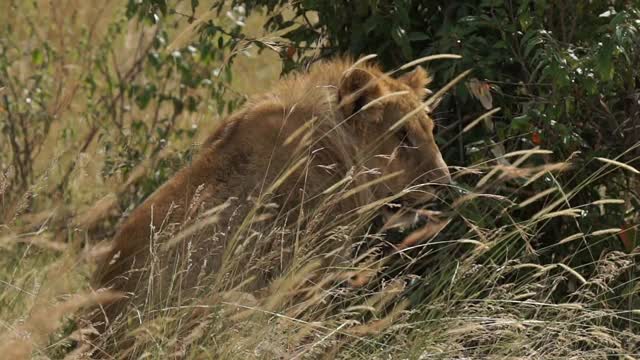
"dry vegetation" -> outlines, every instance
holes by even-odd
[[[13,32],[1,29],[8,42],[20,43],[25,54],[8,54],[18,59],[9,70],[12,76],[23,81],[16,90],[0,76],[0,96],[23,90],[25,99],[42,68],[34,65],[32,41],[45,40],[58,55],[39,86],[51,95],[35,105],[55,120],[48,128],[38,126],[35,118],[25,118],[33,140],[28,161],[34,162],[30,181],[21,188],[8,184],[20,180],[20,173],[10,166],[9,157],[0,154],[0,203],[0,354],[7,358],[81,358],[89,352],[100,358],[136,358],[291,359],[318,358],[384,359],[515,358],[633,359],[640,356],[640,308],[637,258],[638,248],[606,252],[578,268],[567,265],[572,255],[555,258],[551,263],[540,264],[535,257],[574,242],[595,243],[619,239],[620,229],[589,228],[541,249],[531,242],[546,234],[547,225],[554,221],[574,221],[584,210],[605,211],[608,207],[628,205],[624,198],[594,199],[591,203],[574,206],[571,199],[587,184],[564,186],[557,175],[571,170],[573,158],[557,163],[533,162],[550,154],[541,149],[506,154],[496,159],[451,171],[457,183],[441,191],[438,201],[429,209],[415,209],[414,214],[428,220],[399,242],[392,238],[402,233],[376,225],[376,216],[387,204],[378,202],[357,210],[342,227],[297,229],[301,250],[285,274],[259,293],[249,293],[216,278],[202,277],[202,293],[195,299],[174,294],[161,306],[133,310],[111,325],[113,329],[134,327],[134,343],[114,344],[108,333],[97,337],[77,317],[89,305],[99,303],[119,294],[91,292],[87,281],[104,244],[100,240],[111,235],[121,213],[136,196],[130,194],[160,161],[189,148],[190,140],[172,142],[123,175],[104,177],[101,171],[107,158],[102,145],[111,132],[96,136],[101,126],[116,126],[108,121],[96,122],[91,117],[140,118],[148,122],[171,110],[160,106],[125,114],[105,112],[120,101],[117,90],[99,81],[94,90],[105,96],[89,97],[80,83],[93,69],[87,59],[99,51],[113,18],[122,15],[123,1],[92,4],[88,1],[66,0],[58,3],[8,1],[0,5],[0,24],[11,24]],[[259,56],[250,50],[235,62],[233,88],[240,94],[267,89],[280,70],[276,55]],[[135,81],[146,75],[136,63],[151,34],[131,21],[104,69]],[[221,114],[212,106],[204,106],[200,111],[180,116],[173,129],[187,129],[196,123],[200,139],[210,131]],[[348,180],[328,189],[318,208],[306,217],[320,219],[336,216],[332,211],[335,200],[355,193]],[[243,273],[252,249],[239,242],[223,266],[228,274]],[[548,189],[517,203],[499,190],[506,184],[525,192],[532,182],[546,182]],[[600,170],[590,176],[593,181],[622,171],[632,176],[638,173],[634,167],[604,158]],[[257,235],[243,226],[236,235],[239,240],[277,242],[285,229],[274,227]],[[525,222],[515,222],[510,214],[537,204],[541,209]],[[319,260],[344,250],[357,254],[352,258],[342,258],[326,269]],[[0,121],[13,122],[10,109],[0,103]],[[189,23],[178,24],[174,32],[189,37]],[[247,26],[259,30],[261,19],[258,15],[247,20]],[[255,212],[246,222],[273,221]],[[353,238],[362,229],[370,229],[365,236]],[[192,227],[177,236],[189,237]],[[267,265],[282,254],[273,253]],[[211,213],[200,221],[214,221]],[[97,104],[86,99],[105,99]]]

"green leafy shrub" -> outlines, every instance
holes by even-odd
[[[285,69],[301,65],[320,57],[346,53],[356,56],[372,53],[390,69],[420,57],[442,53],[462,55],[462,59],[455,61],[433,61],[429,66],[435,78],[436,89],[466,69],[473,69],[466,84],[459,84],[433,113],[440,126],[439,139],[447,164],[467,166],[486,162],[513,151],[541,147],[554,153],[545,157],[544,162],[572,159],[580,171],[570,172],[560,178],[547,177],[548,182],[519,190],[522,184],[510,184],[511,191],[521,198],[542,191],[549,183],[559,181],[577,190],[571,201],[576,206],[599,198],[618,197],[626,199],[626,204],[603,213],[588,207],[575,224],[557,223],[553,236],[540,237],[541,246],[549,245],[571,232],[602,227],[617,227],[637,222],[640,205],[637,187],[627,171],[616,171],[595,181],[592,175],[603,165],[595,157],[613,158],[637,166],[640,162],[638,119],[640,115],[640,70],[634,65],[640,63],[640,9],[631,1],[602,1],[571,3],[526,0],[520,1],[483,0],[459,2],[382,1],[329,2],[312,0],[293,3],[293,14],[283,11],[286,1],[244,1],[249,10],[266,7],[269,18],[266,27],[269,31],[284,31],[282,47],[293,46],[298,52],[282,52]],[[462,131],[471,121],[492,107],[499,107],[500,111],[468,131]],[[519,219],[525,220],[537,210],[519,212]],[[606,247],[621,248],[620,242],[614,238]],[[567,251],[599,251],[580,246]]]
[[[3,24],[3,33],[14,34],[0,39],[0,118],[3,188],[2,204],[8,220],[26,211],[41,209],[43,204],[34,204],[33,198],[44,192],[50,192],[67,204],[77,201],[69,183],[79,167],[82,154],[97,147],[104,158],[101,174],[102,181],[127,182],[134,169],[143,166],[146,159],[158,159],[146,176],[137,176],[134,187],[123,193],[122,203],[135,205],[147,196],[188,160],[191,149],[177,154],[160,154],[167,145],[193,142],[196,131],[202,123],[196,116],[200,112],[223,114],[231,111],[244,101],[244,97],[227,90],[232,78],[228,55],[237,42],[224,31],[238,32],[241,26],[228,21],[208,30],[208,38],[216,41],[176,45],[175,39],[187,21],[168,20],[165,5],[151,1],[137,2],[131,1],[126,8],[104,6],[110,10],[104,19],[78,31],[80,38],[72,38],[77,34],[61,30],[52,22],[50,31],[60,31],[55,41],[40,38],[39,29],[34,26],[16,29],[17,24],[9,21]],[[34,17],[34,12],[50,10],[46,6],[35,3],[29,6],[11,2],[6,8],[19,9],[28,21]],[[56,162],[50,166],[38,164],[39,159],[50,155],[52,144],[63,144],[64,149],[57,149]],[[94,35],[98,26],[106,27],[103,37],[96,39]],[[57,184],[37,185],[45,179],[57,178]],[[134,24],[137,17],[153,25]],[[82,24],[72,22],[67,25],[74,29]],[[21,47],[25,41],[30,45],[25,49]],[[119,58],[124,53],[131,58]]]

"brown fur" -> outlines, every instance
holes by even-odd
[[[132,300],[111,305],[98,315],[99,319],[112,321],[125,305],[148,306],[151,300],[141,292],[154,292],[161,302],[169,289],[185,289],[196,286],[198,273],[216,274],[224,262],[225,248],[238,243],[234,237],[238,229],[246,225],[247,216],[254,216],[251,198],[279,204],[275,216],[283,223],[295,224],[304,211],[313,207],[319,194],[343,178],[354,168],[370,170],[368,175],[355,178],[356,185],[398,171],[403,172],[340,202],[334,209],[343,213],[396,193],[411,185],[429,182],[449,182],[449,173],[432,136],[433,123],[425,111],[419,111],[393,134],[387,130],[404,115],[421,106],[429,76],[421,67],[397,79],[387,76],[375,65],[359,64],[354,68],[350,60],[336,60],[317,64],[308,73],[295,75],[283,80],[269,93],[255,98],[226,120],[219,129],[206,140],[194,161],[175,175],[130,214],[115,236],[111,251],[96,271],[94,285],[98,288],[109,287],[130,293]],[[195,229],[186,240],[173,245],[176,250],[170,253],[162,253],[162,246],[177,232],[194,230],[188,227],[198,217],[203,221],[212,215],[205,212],[229,201],[231,205],[219,211],[207,230]],[[171,277],[178,262],[185,261],[187,255],[191,274],[182,278],[178,286]],[[304,155],[310,159],[287,176],[279,187],[271,187],[274,182]],[[423,190],[404,195],[407,201],[422,202],[431,195]],[[212,227],[223,236],[210,237]],[[406,91],[403,95],[384,97],[397,91]],[[152,268],[147,267],[150,260],[158,260]],[[308,131],[295,132],[304,126],[308,126]],[[271,274],[279,271],[266,269],[265,273]],[[267,248],[281,245],[261,244]],[[159,275],[151,281],[150,273]]]

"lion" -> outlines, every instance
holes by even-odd
[[[259,288],[283,271],[303,245],[298,244],[296,234],[307,228],[326,229],[326,222],[336,225],[369,204],[397,201],[408,206],[423,204],[433,196],[432,187],[450,182],[451,176],[433,136],[434,124],[423,101],[431,78],[421,66],[394,79],[374,63],[340,58],[316,63],[306,73],[294,74],[281,80],[269,93],[252,98],[240,109],[225,119],[215,132],[202,143],[197,156],[135,209],[122,224],[115,235],[107,256],[100,262],[94,276],[93,287],[108,288],[126,293],[129,298],[104,306],[93,319],[107,327],[128,306],[139,308],[152,306],[153,302],[167,302],[167,293],[202,294],[203,276],[212,276],[211,281],[225,282],[232,278],[240,279],[226,287],[245,286]],[[245,266],[232,269],[225,267],[230,258],[246,253]],[[279,243],[265,243],[264,231],[282,231]],[[312,209],[325,205],[325,225],[318,225],[318,213]],[[260,254],[271,253],[271,261],[256,260]],[[327,195],[342,191],[327,201]],[[253,247],[254,251],[240,252],[248,247]]]

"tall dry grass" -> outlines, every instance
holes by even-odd
[[[536,248],[532,240],[547,229],[552,220],[578,218],[585,207],[570,207],[571,199],[579,189],[566,189],[557,183],[521,202],[513,201],[514,197],[493,194],[489,191],[517,178],[526,183],[571,169],[570,163],[529,166],[526,159],[545,152],[536,149],[504,155],[518,165],[498,167],[491,162],[459,170],[453,176],[460,182],[469,172],[486,180],[483,191],[460,192],[457,183],[439,191],[438,211],[415,209],[415,213],[423,223],[396,240],[389,224],[375,223],[394,199],[369,204],[343,215],[347,221],[324,222],[335,217],[334,200],[352,194],[353,188],[343,182],[330,187],[316,209],[309,213],[306,228],[267,226],[257,234],[249,224],[265,221],[279,224],[276,217],[267,218],[260,211],[268,204],[259,204],[235,232],[219,272],[197,279],[198,294],[189,296],[177,290],[157,304],[150,302],[141,307],[133,307],[111,325],[111,332],[90,341],[91,347],[110,350],[115,357],[262,358],[537,358],[634,358],[638,355],[637,310],[637,252],[608,251],[584,267],[593,266],[593,272],[571,267],[567,258],[541,264],[536,255],[574,241],[599,242],[617,235],[621,229],[597,229],[556,240],[549,248]],[[281,246],[259,257],[254,252],[259,243],[278,243],[288,231],[297,235],[294,249],[283,247],[294,254],[290,266],[266,288],[254,293],[242,290],[251,275],[264,271],[264,267],[278,266],[283,256]],[[482,227],[464,214],[472,206],[482,206],[488,217],[505,224],[499,227]],[[153,274],[162,264],[161,248],[146,266],[152,277],[135,291],[154,297]],[[515,222],[511,213],[540,201],[547,203],[527,221]],[[188,254],[172,271],[177,284],[191,265]],[[201,227],[198,222],[174,236],[187,243]],[[135,340],[113,344],[113,333],[124,332]],[[620,206],[620,200],[609,199],[586,205]],[[208,224],[217,221],[215,212],[208,212],[200,221]],[[596,176],[605,176],[613,169],[605,167]],[[314,228],[313,224],[330,224]]]

